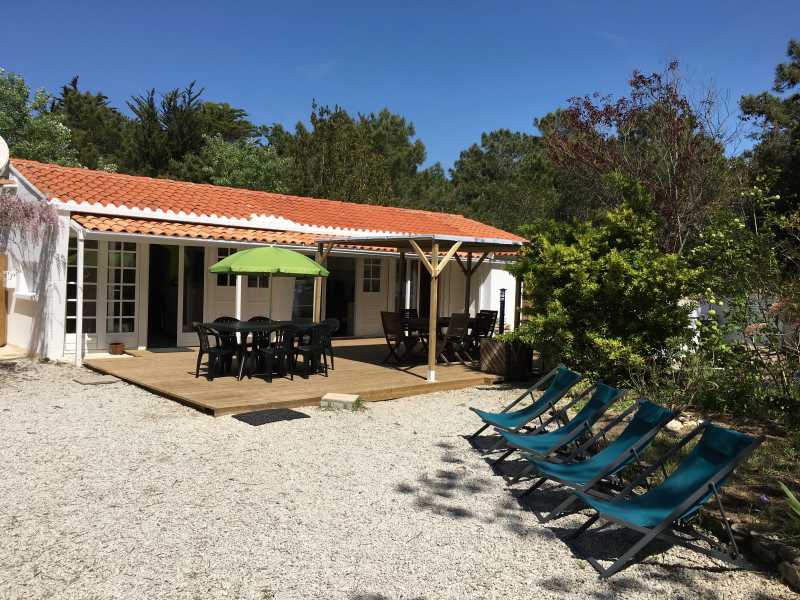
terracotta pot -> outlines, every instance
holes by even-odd
[[[119,342],[114,342],[109,344],[109,350],[110,354],[115,355],[121,355],[125,353],[125,348],[123,343]]]

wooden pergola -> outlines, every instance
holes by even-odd
[[[497,253],[515,253],[522,246],[521,242],[499,238],[487,238],[435,235],[390,235],[382,236],[335,238],[318,241],[316,259],[318,263],[324,265],[332,249],[338,245],[376,247],[383,249],[398,249],[403,265],[406,252],[414,252],[431,276],[430,295],[428,361],[428,382],[436,382],[436,353],[438,298],[438,280],[453,258],[466,276],[465,313],[469,312],[471,285],[471,278],[486,258]],[[315,278],[313,305],[313,317],[316,322],[321,321],[322,295],[322,278]],[[517,292],[517,303],[520,296]]]

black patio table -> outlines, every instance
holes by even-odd
[[[257,320],[255,321],[231,321],[203,323],[203,326],[207,327],[222,335],[241,334],[241,340],[237,343],[239,360],[245,360],[247,351],[247,339],[251,334],[260,333],[268,333],[277,329],[283,326],[292,326],[298,329],[298,337],[302,338],[315,323],[307,320],[290,321],[269,321]]]
[[[280,327],[290,325],[298,328],[302,332],[311,327],[313,323],[306,321],[243,321],[215,322],[203,323],[204,326],[223,334],[230,334],[234,333],[249,334],[255,332],[261,332],[270,331]]]

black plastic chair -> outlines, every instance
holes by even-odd
[[[237,364],[242,364],[244,348],[239,342],[236,333],[222,332],[216,332],[220,340],[222,346],[232,351],[232,352],[237,358]],[[215,319],[213,322],[221,324],[232,323],[238,323],[240,320],[234,317],[226,316],[222,316]],[[232,365],[228,365],[228,370],[232,369]]]
[[[334,356],[332,344],[332,336],[340,329],[340,321],[335,318],[326,318],[321,323],[327,327],[327,331],[322,332],[322,343],[327,353],[330,357],[331,362],[330,366],[331,370],[334,370]]]
[[[197,359],[195,378],[199,377],[200,366],[204,355],[208,355],[207,364],[207,377],[209,381],[213,380],[215,371],[219,365],[223,367],[227,364],[228,371],[232,366],[232,360],[235,352],[223,344],[218,333],[212,329],[205,326],[199,323],[195,323],[193,327],[198,336],[199,342],[199,347]],[[213,338],[214,344],[210,343]]]
[[[311,374],[321,370],[327,378],[328,374],[327,352],[323,342],[323,338],[330,335],[327,325],[321,323],[312,326],[305,332],[300,344],[294,348],[295,368],[297,364],[296,359],[302,356],[303,360],[304,373],[306,378]]]
[[[291,381],[295,367],[294,343],[298,333],[298,329],[291,325],[283,325],[271,331],[267,337],[268,343],[257,347],[255,351],[259,361],[264,365],[264,369],[268,382],[272,382],[273,372],[282,375],[288,374]]]

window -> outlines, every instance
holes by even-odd
[[[107,322],[106,327],[107,333],[129,333],[135,331],[136,302],[136,244],[128,242],[110,242],[108,246]]]
[[[99,251],[98,240],[84,240],[84,262],[83,305],[82,330],[84,334],[93,334],[97,332],[96,316],[97,312],[98,266],[98,257]],[[77,279],[77,241],[76,237],[70,237],[67,264],[66,333],[76,333]]]
[[[313,318],[313,302],[314,280],[311,278],[295,278],[292,315],[292,319],[309,319]]]
[[[247,288],[269,288],[269,277],[266,275],[249,275],[247,278]]]
[[[381,272],[382,260],[378,258],[364,258],[363,290],[365,292],[380,292]]]
[[[229,274],[217,274],[217,286],[224,287],[235,287],[236,283],[236,276]],[[235,253],[237,250],[233,248],[218,247],[217,250],[217,262]]]

